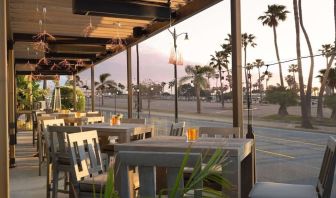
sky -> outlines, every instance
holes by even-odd
[[[177,33],[187,32],[189,35],[189,40],[185,41],[183,36],[180,36],[177,41],[178,48],[182,51],[184,60],[184,66],[178,66],[178,78],[185,75],[184,69],[186,65],[208,65],[210,61],[210,55],[216,51],[220,50],[220,44],[224,43],[224,40],[230,32],[230,0],[225,0],[171,28],[176,28]],[[253,48],[247,47],[247,62],[252,63],[257,59],[261,59],[267,64],[277,63],[274,44],[272,28],[262,25],[258,17],[264,14],[268,5],[277,4],[285,5],[289,13],[286,21],[280,23],[277,29],[279,52],[281,61],[296,58],[296,43],[293,4],[292,0],[241,0],[241,23],[242,33],[255,34],[257,46]],[[151,79],[156,82],[169,81],[173,80],[173,65],[168,63],[169,56],[172,45],[173,38],[167,30],[139,44],[140,60],[140,81]],[[334,39],[334,27],[333,0],[302,0],[303,22],[310,38],[314,54],[320,54],[319,50],[322,44],[332,43]],[[102,73],[111,73],[111,77],[114,81],[126,84],[126,53],[124,52],[105,61],[95,66],[95,79]],[[315,58],[315,62],[314,77],[317,75],[319,70],[325,68],[326,63],[325,58],[320,56]],[[279,83],[279,74],[278,65],[269,66],[269,71],[273,72],[273,77],[268,84],[274,84]],[[135,46],[132,49],[132,64],[133,82],[136,82],[136,61]],[[303,70],[305,82],[307,82],[310,64],[309,59],[303,59]],[[303,57],[309,55],[305,39],[301,31],[301,53]],[[90,82],[90,70],[86,70],[80,74],[84,82]],[[295,61],[289,63],[283,64],[283,71],[285,77],[288,73],[288,65],[297,63]],[[253,80],[255,83],[257,79],[257,68],[252,72]],[[319,86],[319,80],[314,78],[313,86]],[[213,87],[215,84],[215,78],[211,82]],[[266,68],[261,69],[263,72]]]

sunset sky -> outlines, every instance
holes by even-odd
[[[188,64],[195,65],[205,65],[209,64],[211,54],[220,49],[220,45],[230,32],[230,0],[224,0],[224,1],[175,26],[178,33],[185,32],[189,32],[189,40],[185,42],[183,36],[179,37],[178,42],[178,47],[183,51],[184,65],[178,67],[178,77],[185,75],[184,68]],[[257,47],[247,49],[247,62],[252,62],[256,59],[262,59],[267,64],[271,64],[277,62],[275,52],[272,29],[266,26],[262,26],[261,21],[257,20],[267,9],[267,5],[276,4],[280,4],[285,5],[290,12],[287,16],[287,20],[280,23],[277,29],[279,50],[281,60],[286,60],[296,58],[295,30],[293,8],[292,0],[241,0],[242,12],[242,31],[256,36]],[[151,79],[156,82],[169,81],[173,80],[173,66],[168,63],[169,55],[173,39],[168,31],[165,31],[143,42],[139,45],[140,57],[140,81]],[[312,45],[314,54],[320,54],[319,50],[322,44],[333,43],[334,29],[333,0],[327,0],[314,1],[310,0],[303,0],[303,16],[304,24],[309,35]],[[114,81],[126,84],[126,53],[122,53],[96,66],[96,79],[102,73],[111,73],[111,77]],[[315,57],[315,65],[314,76],[326,65],[324,57]],[[274,84],[279,83],[278,72],[278,65],[273,65],[269,70],[274,74],[269,84]],[[136,57],[135,48],[132,48],[133,63],[133,81],[136,82]],[[302,56],[309,56],[303,34],[301,35]],[[303,59],[303,67],[305,78],[307,78],[310,64],[308,59]],[[80,75],[84,82],[90,82],[89,74],[91,72],[88,70],[81,73]],[[292,64],[297,62],[283,64],[284,77],[288,74],[288,65]],[[314,86],[320,86],[318,81],[315,77],[314,82]],[[211,85],[215,85],[215,80],[213,80]],[[256,81],[256,75],[254,75],[254,81]],[[253,73],[257,74],[256,68]]]

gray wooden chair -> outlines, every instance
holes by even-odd
[[[41,168],[45,157],[47,164],[47,196],[48,198],[50,197],[51,185],[51,161],[50,150],[51,152],[50,141],[50,135],[48,130],[48,126],[56,125],[59,126],[64,126],[64,120],[62,119],[55,119],[51,120],[42,120],[42,124],[43,134],[41,141],[41,149],[44,148],[40,153],[39,151],[39,171],[41,171]]]
[[[184,132],[185,124],[185,122],[181,122],[177,123],[173,123],[171,126],[171,129],[169,135],[172,136],[182,136]]]
[[[134,166],[138,167],[139,183],[139,197],[154,197],[158,194],[156,184],[156,168],[159,167],[167,168],[167,190],[172,189],[177,177],[180,167],[185,156],[185,153],[169,152],[143,152],[121,151],[117,153],[115,166],[118,167],[115,174],[116,182],[116,189],[120,191],[118,192],[121,197],[130,197],[130,193],[129,169]],[[191,153],[190,152],[188,160],[185,167],[194,167],[201,159],[201,154]],[[195,190],[194,197],[202,197],[202,192],[198,190]],[[179,188],[184,188],[184,181],[182,177]],[[197,186],[200,190],[203,185],[203,181],[201,180]]]
[[[235,138],[239,137],[239,133],[240,131],[238,127],[231,128],[215,127],[200,127],[199,130],[199,136],[202,137],[202,135],[206,135],[209,137],[216,137],[227,138],[231,138],[231,137]]]
[[[74,175],[73,179],[71,181],[74,187],[76,196],[74,197],[93,197],[94,191],[98,195],[104,190],[107,178],[107,175],[103,173],[103,169],[101,155],[98,138],[97,131],[86,131],[85,132],[68,134],[67,135],[68,142],[70,146],[71,164]]]
[[[71,127],[67,126],[57,127],[53,126],[48,126],[48,130],[50,139],[49,141],[50,145],[50,154],[52,165],[52,197],[55,198],[59,195],[57,195],[58,192],[69,193],[69,177],[74,177],[72,170],[72,167],[70,162],[69,147],[67,141],[66,134],[71,133],[77,133],[82,131],[81,127]],[[59,191],[58,184],[59,178],[60,172],[64,172],[64,189]]]
[[[249,195],[250,198],[318,198],[330,198],[332,187],[335,170],[336,160],[336,138],[330,137],[327,144],[326,150],[324,155],[320,172],[318,179],[317,185],[316,187],[309,185],[285,184],[281,183],[263,182],[257,182],[251,191]]]

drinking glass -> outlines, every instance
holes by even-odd
[[[188,128],[187,133],[187,142],[192,142],[196,141],[196,140],[198,137],[197,129],[195,128]]]

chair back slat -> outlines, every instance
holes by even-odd
[[[185,122],[181,122],[177,123],[173,123],[171,126],[170,134],[168,135],[173,136],[182,136],[184,132],[185,124]]]
[[[68,149],[69,147],[66,136],[67,133],[77,133],[82,131],[82,128],[79,126],[59,126],[51,125],[53,126],[48,126],[48,129],[49,133],[52,133],[51,138],[53,139],[49,142],[51,143],[51,148],[55,148],[51,151],[53,152],[66,153],[68,153],[69,149]],[[58,149],[54,144],[56,141],[58,144]],[[52,138],[57,138],[57,140],[56,140]]]
[[[167,168],[167,173],[169,173],[167,176],[168,189],[172,189],[172,187],[175,182],[178,172],[183,161],[186,153],[170,152],[153,152],[131,151],[119,151],[116,157],[116,166],[121,168],[116,172],[116,178],[119,178],[123,175],[127,175],[128,167],[137,166],[139,171],[139,180],[140,184],[139,195],[141,197],[156,197],[157,190],[156,187],[156,167],[162,167]],[[123,177],[119,184],[119,188],[121,197],[129,197],[129,186],[128,177],[126,178]],[[190,153],[185,167],[195,167],[197,163],[201,162],[201,153]],[[181,182],[179,187],[183,187],[183,182]]]
[[[56,134],[50,134],[50,132],[48,130],[48,126],[64,126],[65,124],[63,119],[54,119],[52,120],[42,120],[42,126],[45,142],[47,146],[47,148],[51,147],[51,152],[54,153],[58,152],[59,148],[58,138],[57,138]],[[53,137],[51,139],[51,135],[55,137]],[[47,149],[47,153],[48,151],[50,149]]]
[[[86,115],[88,117],[97,117],[102,115],[97,111],[92,111],[94,112],[90,111],[92,112],[87,112]]]
[[[336,163],[336,139],[332,137],[331,136],[328,140],[327,146],[324,155],[318,180],[317,186],[316,188],[320,198],[329,198],[331,194],[332,187]]]
[[[85,123],[87,124],[102,123],[104,122],[104,117],[102,116],[94,116],[90,117],[86,117]]]
[[[238,127],[231,128],[215,127],[200,127],[199,130],[199,135],[202,136],[202,134],[207,134],[209,138],[210,137],[216,137],[227,138],[231,138],[231,137],[235,138],[239,137],[239,133],[240,131]]]
[[[94,131],[88,131],[79,133],[75,133],[67,134],[68,141],[70,146],[71,159],[71,163],[74,167],[76,179],[79,181],[85,177],[92,175],[101,173],[103,170],[101,155],[98,138],[97,131],[93,130]]]
[[[122,123],[127,123],[142,124],[146,124],[146,119],[140,119],[128,118],[124,118],[119,121]]]

